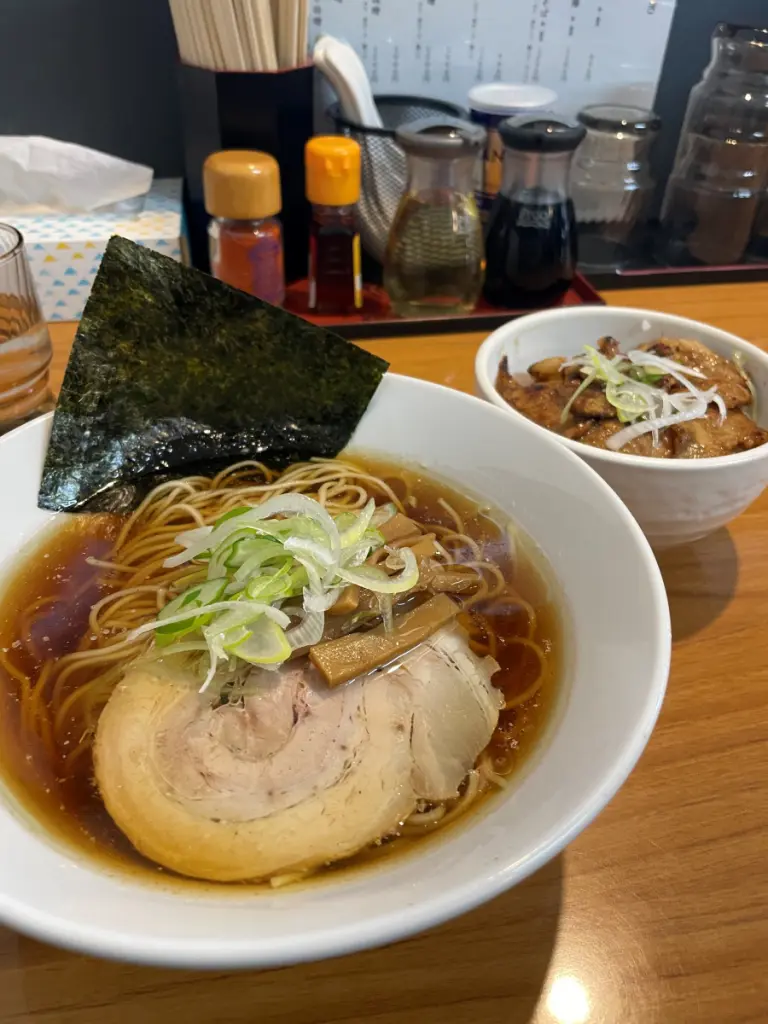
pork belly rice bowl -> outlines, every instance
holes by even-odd
[[[701,322],[647,310],[599,306],[538,312],[508,323],[487,338],[476,355],[475,374],[478,393],[511,416],[524,417],[549,431],[599,473],[626,503],[656,550],[694,541],[726,525],[758,497],[768,482],[766,399],[768,392],[768,355],[744,340]]]

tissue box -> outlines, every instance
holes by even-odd
[[[9,217],[9,221],[23,234],[30,264],[45,318],[52,321],[80,319],[108,239],[116,233],[182,262],[188,263],[186,235],[182,203],[182,179],[160,179],[155,181],[146,198],[143,212],[127,217],[123,214],[71,214]]]

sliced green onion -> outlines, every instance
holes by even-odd
[[[398,510],[396,506],[393,502],[389,502],[377,507],[371,519],[371,526],[375,528],[379,528],[395,516]]]
[[[623,362],[623,356],[610,359],[602,354],[594,346],[584,345],[584,360],[587,366],[591,366],[597,378],[605,383],[621,383],[623,376],[621,369]]]
[[[231,519],[241,515],[246,512],[250,511],[251,506],[243,505],[245,506],[239,506],[230,510],[217,519],[214,525],[214,530]]]
[[[257,577],[248,581],[245,592],[248,599],[272,603],[298,596],[302,591],[306,581],[306,573],[302,568],[296,569],[292,561],[286,560],[275,574]]]
[[[355,522],[340,533],[340,542],[341,548],[347,548],[359,542],[363,537],[370,524],[376,509],[375,501],[371,498],[363,509],[355,518]]]
[[[312,560],[325,569],[333,569],[337,564],[330,549],[318,542],[307,538],[290,536],[285,540],[284,549],[294,555],[301,555]]]
[[[709,403],[712,399],[712,392],[704,392],[697,395],[679,394],[667,396],[675,411],[667,415],[645,420],[629,426],[610,437],[606,443],[609,450],[618,451],[631,441],[650,432],[656,433],[675,425],[705,416]]]
[[[213,614],[223,611],[230,611],[236,609],[243,611],[247,604],[254,617],[262,613],[271,617],[281,625],[286,626],[290,621],[289,617],[278,609],[266,604],[254,602],[245,602],[241,600],[226,600],[213,603],[205,607],[205,615]],[[163,620],[155,620],[137,627],[126,636],[126,641],[131,641],[162,626],[185,621],[189,616],[188,612],[182,611]]]
[[[286,555],[283,545],[273,539],[259,538],[254,540],[247,556],[234,575],[235,580],[246,580],[265,565],[271,563],[281,563],[290,557]]]
[[[629,353],[627,357],[633,364],[663,375],[669,374],[675,376],[679,380],[681,376],[704,379],[706,374],[692,367],[687,367],[671,359],[643,350],[636,349]]]
[[[240,642],[230,649],[230,653],[252,665],[276,665],[286,661],[292,652],[284,630],[270,619],[261,619],[251,633]]]
[[[593,383],[597,376],[596,372],[592,372],[584,379],[570,398],[563,410],[561,416],[561,424],[566,422],[572,406],[575,400]]]
[[[397,594],[411,589],[418,583],[419,573],[416,557],[409,548],[401,548],[394,552],[402,563],[403,567],[402,572],[397,576],[389,576],[381,569],[377,567],[364,565],[355,569],[339,569],[338,576],[348,583],[353,583],[378,594]]]
[[[384,539],[377,527],[397,512],[393,502],[379,510],[371,498],[362,510],[331,516],[317,500],[301,494],[277,495],[256,506],[241,506],[218,518],[215,527],[194,528],[175,538],[183,551],[164,562],[170,568],[195,560],[208,562],[208,581],[189,588],[166,606],[156,620],[132,632],[131,639],[155,629],[157,646],[169,653],[209,652],[209,664],[201,690],[206,690],[220,677],[223,684],[225,673],[218,670],[233,659],[270,669],[290,656],[291,651],[318,643],[324,632],[325,614],[351,581],[379,594],[384,622],[391,622],[391,595],[410,589],[418,582],[418,567],[411,549],[389,550],[388,567],[402,570],[392,577],[382,569],[364,564],[372,552],[384,546]]]
[[[228,582],[226,578],[220,578],[189,588],[165,606],[158,615],[156,634],[157,642],[161,647],[199,628],[211,619],[207,607],[217,601],[223,594]],[[179,613],[188,610],[206,609],[204,613],[187,618],[179,618]]]
[[[650,367],[644,367],[637,365],[628,367],[627,376],[643,384],[654,385],[666,375],[662,370],[655,371]]]
[[[605,391],[606,399],[628,422],[644,415],[652,415],[656,405],[653,394],[649,393],[646,386],[637,381],[625,380],[621,385],[608,384]]]
[[[297,650],[304,647],[312,646],[321,640],[324,632],[324,613],[307,611],[301,622],[286,633],[286,640],[291,650]]]
[[[652,433],[654,444],[658,443],[659,432],[671,426],[707,415],[708,406],[713,404],[718,408],[722,422],[727,414],[725,403],[715,387],[705,391],[696,387],[689,378],[705,378],[705,373],[644,350],[633,350],[626,355],[618,354],[609,360],[591,345],[586,347],[564,365],[579,367],[586,376],[566,405],[561,415],[561,422],[565,422],[577,397],[596,379],[605,385],[604,391],[606,399],[615,410],[617,418],[629,426],[611,437],[606,445],[612,450],[619,450],[629,441],[646,433]],[[684,388],[684,392],[671,394],[655,385],[665,376],[671,376]]]
[[[204,653],[208,651],[208,645],[204,640],[174,643],[168,646],[156,644],[155,649],[149,651],[145,656],[152,659],[163,658],[180,654],[195,653]]]

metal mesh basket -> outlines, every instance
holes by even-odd
[[[380,129],[363,126],[344,117],[338,103],[329,108],[328,115],[334,122],[337,132],[356,140],[361,148],[362,185],[360,205],[361,235],[363,245],[367,252],[377,260],[383,262],[388,236],[406,181],[406,156],[394,139],[395,130],[405,124],[427,117],[445,114],[454,117],[466,117],[466,111],[454,104],[422,97],[383,95],[374,97],[384,126]]]

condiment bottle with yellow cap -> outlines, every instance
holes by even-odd
[[[281,209],[280,167],[272,156],[259,151],[225,150],[210,155],[204,163],[203,174],[205,207],[211,218],[208,229],[211,272],[215,277],[243,291],[276,305],[281,305],[285,297],[285,285],[282,228],[277,216]]]
[[[307,198],[313,206],[310,229],[309,276],[309,310],[319,314],[343,315],[362,309],[361,254],[357,203],[360,197],[361,175],[360,145],[353,140],[339,136],[317,136],[306,143],[305,158]]]

